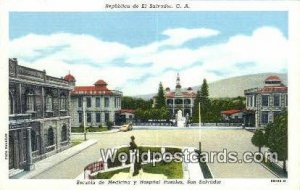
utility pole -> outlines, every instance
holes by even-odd
[[[86,135],[86,112],[85,108],[86,110],[85,106],[85,102],[83,99],[83,119],[84,133],[84,141],[86,141],[87,140]]]
[[[201,127],[201,113],[200,104],[200,100],[199,102],[199,127]]]

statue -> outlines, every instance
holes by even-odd
[[[176,115],[176,119],[177,127],[184,127],[186,123],[186,118],[184,117],[182,117],[182,111],[180,110],[178,110]]]
[[[137,156],[138,151],[137,153],[137,148],[138,148],[134,140],[135,140],[135,137],[133,136],[131,136],[131,140],[129,150],[132,152],[133,156],[133,161],[132,159],[133,164],[131,168],[130,169],[132,172],[132,176],[135,176],[139,174],[139,170],[141,169],[141,164],[139,160],[137,158],[138,154]]]

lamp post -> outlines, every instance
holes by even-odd
[[[200,100],[199,102],[199,106],[198,104],[199,108],[199,127],[201,127],[201,113]]]
[[[86,141],[87,140],[86,135],[86,113],[85,108],[85,104],[83,101],[83,120],[84,134],[84,141]]]

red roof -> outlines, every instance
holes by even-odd
[[[237,113],[242,112],[242,110],[239,110],[234,109],[230,110],[223,111],[220,113],[227,115],[231,115]]]
[[[195,98],[196,97],[196,93],[192,92],[182,92],[180,96],[180,97],[183,96],[181,97],[191,98]],[[175,92],[168,92],[170,93],[166,93],[166,97],[168,98],[172,98],[176,97]]]
[[[69,74],[65,76],[64,79],[65,80],[71,82],[72,82],[76,81],[74,76],[70,74]]]
[[[97,86],[105,86],[108,84],[103,80],[99,80],[95,82],[94,85]]]
[[[75,86],[72,92],[72,94],[80,94],[95,95],[104,94],[108,95],[112,95],[111,89],[110,91],[106,86]]]
[[[281,86],[266,86],[258,90],[258,92],[264,93],[277,92],[287,92],[288,89],[289,88],[283,85]]]
[[[130,113],[134,114],[135,110],[131,109],[121,109],[121,113]]]
[[[274,75],[272,76],[270,76],[265,79],[265,81],[281,81],[281,80],[278,76]]]

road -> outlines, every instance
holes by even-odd
[[[143,145],[184,146],[193,147],[198,148],[199,141],[201,141],[202,147],[202,151],[222,151],[225,147],[229,153],[229,151],[235,151],[241,155],[246,151],[257,151],[257,148],[251,144],[251,138],[253,133],[241,129],[237,130],[233,129],[227,129],[223,130],[219,129],[204,129],[200,130],[196,129],[190,130],[135,130],[128,132],[121,132],[106,134],[95,133],[86,135],[88,139],[94,139],[98,140],[97,144],[90,147],[41,174],[35,177],[37,179],[74,179],[83,172],[83,168],[90,163],[100,159],[100,148],[109,148],[122,145],[128,145],[130,141],[130,136],[134,135],[138,146]],[[214,177],[217,178],[275,178],[275,176],[258,163],[219,163],[215,162],[208,164]],[[71,139],[83,139],[83,135],[72,135]]]

